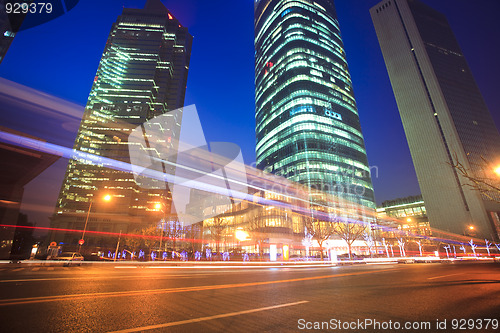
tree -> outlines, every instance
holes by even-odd
[[[363,238],[365,242],[369,249],[370,256],[373,257],[373,254],[372,249],[374,245],[374,241],[371,235],[367,232],[366,231],[363,235]]]
[[[212,222],[208,227],[208,228],[210,232],[211,239],[215,242],[216,246],[216,253],[219,253],[220,245],[222,238],[224,230],[226,226],[223,219],[220,217],[214,217]]]
[[[177,250],[176,241],[183,236],[184,229],[183,228],[180,222],[176,220],[171,220],[173,221],[169,221],[165,222],[165,230],[163,234],[165,238],[165,242],[166,242],[171,239],[172,244],[172,248],[175,252]]]
[[[190,243],[191,250],[193,253],[197,250],[201,250],[200,241],[200,232],[201,228],[199,223],[197,223],[185,227],[184,230],[186,240]]]
[[[257,215],[250,219],[249,223],[248,228],[250,234],[250,238],[259,246],[259,255],[261,259],[263,256],[263,247],[264,241],[266,238],[265,228],[264,223],[264,219]]]
[[[17,226],[20,227],[15,228],[10,255],[10,258],[15,260],[20,259],[25,259],[29,258],[35,239],[33,236],[34,229],[29,227],[33,227],[35,224],[28,222],[28,217],[26,214],[20,213],[18,215]],[[29,226],[26,228],[21,228],[24,226]]]
[[[138,236],[131,237],[133,236],[126,237],[123,241],[125,245],[129,247],[133,250],[137,250],[143,247],[150,249],[155,245],[155,243],[159,242],[159,231],[156,225],[153,225],[137,230],[133,232],[135,235],[142,235]]]
[[[306,226],[307,232],[313,239],[317,241],[320,248],[320,256],[322,261],[324,259],[323,246],[324,242],[330,238],[335,232],[335,228],[334,223],[336,222],[328,221],[322,221],[318,219],[311,218],[310,220],[306,221]]]
[[[367,227],[365,224],[361,224],[349,222],[337,222],[334,227],[334,231],[338,236],[346,242],[348,246],[349,258],[352,259],[352,245],[354,241],[361,238],[366,232]]]
[[[455,156],[455,161],[452,166],[460,175],[469,182],[464,186],[469,186],[478,191],[490,200],[496,202],[500,203],[500,166],[494,166],[481,156],[483,162],[481,165],[477,165],[477,169],[482,170],[482,175],[478,172],[474,172],[459,162],[457,156]]]

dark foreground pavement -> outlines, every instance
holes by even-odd
[[[0,332],[7,332],[212,332],[286,332],[311,331],[380,332],[407,331],[405,326],[422,332],[499,331],[498,322],[500,315],[500,265],[496,263],[414,264],[393,264],[332,267],[272,268],[210,267],[118,266],[111,264],[73,267],[22,266],[8,265],[0,266]]]

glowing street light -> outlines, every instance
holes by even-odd
[[[473,230],[476,228],[472,225],[471,225],[467,228],[472,231]]]
[[[500,176],[500,165],[498,166],[494,169],[494,171],[498,176]]]
[[[162,242],[164,227],[165,222],[166,224],[166,213],[163,207],[162,203],[161,203],[158,202],[153,205],[155,211],[159,211],[163,213],[163,221],[160,226],[160,238],[159,251],[161,251],[162,246]]]
[[[84,228],[82,234],[82,236],[78,243],[79,243],[79,251],[77,252],[81,252],[81,247],[84,243],[84,237],[85,235],[91,209],[93,202],[93,200],[91,199],[85,222]],[[103,197],[103,200],[107,202],[111,201],[112,197],[108,194]]]
[[[235,231],[235,237],[240,241],[248,240],[249,236],[248,232],[245,231],[239,228]]]

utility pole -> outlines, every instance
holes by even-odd
[[[119,247],[120,241],[122,230],[120,230],[119,236],[115,252],[114,261],[118,260],[117,259],[117,256]]]

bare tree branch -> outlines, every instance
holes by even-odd
[[[479,192],[490,200],[496,202],[500,202],[500,190],[499,179],[495,179],[495,176],[491,177],[482,177],[478,175],[471,170],[467,168],[460,162],[459,162],[457,156],[455,155],[454,162],[449,164],[464,178],[470,182],[462,185],[468,186]],[[493,174],[493,168],[488,161],[481,157],[484,165],[478,167],[486,170],[490,170]]]
[[[216,248],[216,253],[219,253],[220,245],[222,238],[224,230],[226,227],[226,225],[221,217],[214,217],[212,223],[208,226],[212,240],[215,242]]]
[[[334,222],[330,221],[323,221],[316,219],[311,219],[306,221],[306,225],[307,231],[312,238],[317,241],[320,248],[320,252],[321,260],[325,259],[324,258],[323,247],[324,242],[330,238],[335,232]]]
[[[367,227],[366,225],[349,222],[337,222],[334,228],[336,234],[347,243],[349,252],[349,257],[352,258],[352,245],[355,240],[362,238],[365,233],[366,233]]]

